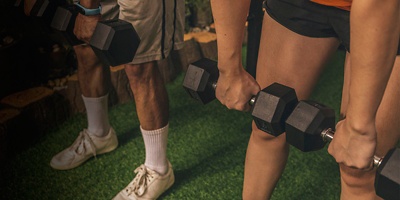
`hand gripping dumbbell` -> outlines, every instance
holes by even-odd
[[[285,131],[285,120],[298,102],[295,91],[291,88],[275,82],[261,91],[248,102],[252,107],[251,113],[256,124],[259,129],[272,135],[277,136]],[[183,86],[192,98],[198,100],[204,104],[206,104],[215,99],[215,90],[219,74],[217,66],[217,62],[204,58],[189,65],[184,78]]]
[[[90,45],[99,59],[103,62],[111,66],[116,66],[128,63],[132,61],[140,42],[140,38],[131,23],[118,19],[113,20],[107,20],[98,22],[90,41]],[[67,40],[71,46],[77,45],[85,43],[77,39],[73,32],[75,23],[75,20],[78,13],[76,6],[70,5],[71,6],[58,7],[54,15],[54,17],[51,23],[51,27],[61,32]]]
[[[330,141],[333,139],[335,123],[335,117],[334,110],[322,104],[312,101],[300,101],[295,108],[286,121],[286,138],[288,143],[304,152],[312,151],[321,149],[325,146],[326,142]],[[400,199],[400,149],[396,148],[391,150],[382,159],[374,155],[374,165],[377,169],[375,183],[376,194],[381,197],[387,200]]]

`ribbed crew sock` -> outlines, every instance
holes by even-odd
[[[164,127],[159,129],[153,130],[145,130],[140,127],[142,134],[144,140],[146,153],[145,166],[157,172],[162,175],[166,173],[168,169],[168,165],[166,153],[167,149],[168,129],[168,124]]]
[[[102,137],[107,135],[110,129],[110,126],[108,116],[108,93],[107,95],[100,97],[93,98],[87,97],[82,96],[85,106],[87,114],[88,128],[89,133],[99,137]]]

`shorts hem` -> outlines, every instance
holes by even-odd
[[[337,36],[333,34],[329,34],[321,32],[316,33],[312,32],[306,32],[301,30],[304,30],[304,27],[300,26],[296,26],[295,24],[285,23],[286,21],[290,21],[290,19],[281,18],[275,15],[271,10],[275,8],[271,8],[271,6],[273,7],[277,7],[284,6],[284,2],[276,1],[271,1],[273,0],[264,2],[265,11],[273,20],[277,22],[284,27],[300,35],[313,38],[326,38],[337,37]],[[279,14],[279,13],[280,12],[276,13]]]

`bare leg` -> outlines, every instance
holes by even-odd
[[[149,62],[138,65],[126,65],[126,70],[134,97],[136,104],[136,108],[141,126],[141,130],[145,145],[146,155],[145,166],[157,172],[162,175],[168,172],[168,165],[166,153],[167,151],[168,123],[169,105],[167,92],[157,66],[156,62]]]
[[[109,92],[110,78],[110,71],[107,65],[102,64],[97,58],[90,46],[86,45],[79,45],[74,47],[77,56],[78,66],[78,76],[80,87],[82,91],[83,96],[88,97],[100,97],[105,95]]]
[[[287,29],[273,20],[266,14],[264,18],[257,69],[257,80],[262,89],[274,82],[278,82],[295,89],[299,99],[305,99],[309,97],[316,83],[325,63],[336,50],[338,46],[338,41],[334,38],[311,38],[299,35]],[[279,179],[284,169],[288,154],[288,146],[285,141],[285,134],[275,138],[257,129],[253,124],[253,130],[249,141],[246,158],[245,169],[243,199],[269,199],[277,182]]]
[[[153,130],[161,128],[168,124],[168,118],[169,104],[168,95],[159,71],[157,67],[156,62],[150,62],[137,65],[126,65],[125,69],[130,82],[130,86],[134,95],[135,102],[139,120],[141,125],[143,129],[148,130]]]
[[[400,138],[400,124],[397,122],[400,117],[400,105],[399,100],[400,96],[400,92],[398,88],[400,84],[400,56],[397,56],[392,73],[383,98],[378,110],[376,118],[376,125],[378,136],[378,143],[376,151],[376,155],[382,157],[387,153],[387,151],[395,146]],[[362,200],[375,199],[381,199],[375,195],[374,182],[376,170],[373,170],[369,172],[363,172],[358,170],[350,169],[340,165],[341,177],[341,186],[342,190],[341,195],[341,199],[358,199]],[[350,62],[346,61],[345,72],[345,82],[342,99],[341,113],[344,117],[347,109],[348,90],[347,89],[351,70]],[[349,61],[350,57],[348,54],[347,58]]]
[[[88,130],[90,134],[100,137],[106,136],[109,132],[111,127],[109,123],[108,114],[108,97],[109,87],[111,83],[109,66],[101,63],[97,57],[94,53],[90,46],[86,45],[79,45],[74,47],[77,56],[78,66],[78,78],[80,86],[82,93],[82,97],[85,105],[88,123],[87,131]]]
[[[56,169],[65,170],[74,168],[80,165],[94,155],[94,150],[97,155],[112,151],[118,146],[118,142],[116,134],[109,124],[108,113],[108,88],[110,80],[110,72],[108,67],[99,62],[92,49],[88,46],[79,45],[74,47],[78,63],[78,79],[82,93],[82,97],[85,105],[88,124],[87,128],[80,132],[79,135],[73,144],[53,157],[50,163],[51,166]],[[84,148],[85,145],[90,145],[91,148]]]

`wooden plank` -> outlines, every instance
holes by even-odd
[[[184,44],[182,49],[178,50],[172,54],[172,58],[174,63],[176,63],[175,66],[179,66],[184,73],[191,62],[192,63],[202,58],[202,56],[200,48],[198,44],[195,40],[193,36],[189,34],[185,34],[184,37]]]
[[[31,122],[32,132],[36,132],[40,136],[42,135],[51,128],[55,127],[64,122],[70,115],[69,102],[61,95],[48,88],[44,87],[36,87],[12,94],[3,98],[0,102],[8,107],[17,108],[21,113],[21,115],[26,115]]]
[[[217,48],[217,37],[215,33],[210,32],[206,31],[201,31],[203,32],[194,32],[189,34],[192,35],[195,40],[199,45],[202,55],[202,57],[207,58],[214,60],[217,60],[218,55]]]

